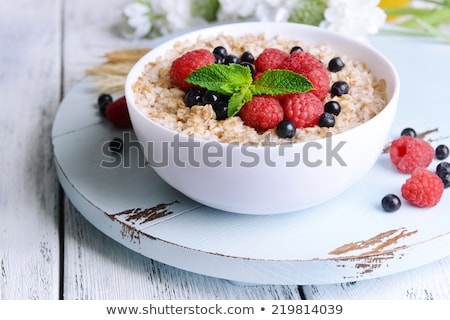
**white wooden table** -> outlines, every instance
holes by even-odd
[[[241,286],[223,280],[186,272],[146,258],[122,246],[96,229],[72,206],[59,185],[53,162],[52,144],[50,139],[52,124],[60,102],[73,86],[83,79],[85,70],[103,62],[102,54],[113,50],[145,46],[145,42],[126,40],[118,35],[117,28],[122,8],[129,0],[83,0],[75,1],[53,0],[25,0],[0,1],[0,97],[2,114],[0,120],[0,299],[308,299],[450,299],[450,257],[409,271],[371,280],[330,285],[290,286],[269,285],[265,286]]]

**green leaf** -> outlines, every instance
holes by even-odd
[[[247,88],[242,88],[242,90],[238,92],[233,94],[230,98],[228,104],[228,117],[232,117],[239,112],[239,111],[244,104],[248,102],[252,99],[252,94],[248,86]]]
[[[200,68],[194,71],[187,77],[186,81],[192,84],[226,95],[230,96],[228,104],[228,116],[231,117],[238,113],[242,106],[251,100],[253,95],[273,95],[304,92],[314,89],[314,87],[308,79],[301,75],[288,70],[269,70],[265,72],[254,82],[253,81],[250,68],[236,64],[223,65],[221,64],[212,64]]]
[[[252,94],[257,95],[265,94],[270,95],[274,95],[290,93],[306,92],[315,88],[308,79],[301,75],[291,71],[287,70],[268,70],[263,73],[261,77],[256,80],[251,88]]]
[[[209,22],[212,22],[217,20],[217,13],[219,9],[220,5],[219,1],[217,0],[192,0],[191,3],[191,8],[192,16],[195,17],[199,17],[204,19]]]
[[[240,90],[241,87],[250,85],[252,82],[252,76],[249,68],[236,64],[223,65],[221,64],[212,64],[200,68],[190,73],[186,80],[186,82],[211,90],[224,94],[231,95]]]

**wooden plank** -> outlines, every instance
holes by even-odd
[[[64,299],[191,299],[253,299],[257,300],[264,299],[301,299],[297,286],[267,286],[237,285],[228,281],[199,275],[168,266],[145,257],[125,247],[102,234],[83,218],[81,214],[68,203],[66,203],[65,219],[66,231],[65,262],[64,283]]]
[[[340,299],[398,299],[403,300],[407,299],[416,300],[447,300],[450,296],[450,256],[431,264],[420,267],[407,272],[371,280],[343,283],[342,284],[305,286],[303,288],[306,299],[323,299],[327,300]]]
[[[85,220],[82,216],[67,200],[65,205],[64,270],[64,299],[302,299],[297,286],[244,286],[233,284],[227,281],[194,274],[171,267],[144,257],[126,248],[104,235]],[[102,62],[104,53],[119,49],[139,47],[148,47],[146,41],[133,42],[120,37],[117,32],[117,24],[120,20],[120,12],[128,0],[102,1],[88,1],[66,2],[65,9],[64,89],[66,93],[72,86],[83,78],[84,71]]]
[[[0,121],[0,150],[1,148],[0,166],[2,170],[0,184],[0,210],[1,214],[0,233],[0,299],[59,299],[59,238],[58,231],[59,189],[53,164],[50,135],[52,122],[60,99],[61,77],[61,24],[62,2],[58,0],[19,0],[0,2],[0,42],[2,43],[0,53],[0,90],[2,114]]]
[[[64,8],[64,77],[63,81],[64,85],[64,92],[66,92],[75,84],[85,77],[85,71],[106,61],[104,55],[115,50],[136,48],[148,46],[148,40],[139,40],[133,41],[121,36],[121,31],[122,11],[126,4],[131,2],[128,0],[101,0],[97,1],[82,0],[78,1],[65,1]]]

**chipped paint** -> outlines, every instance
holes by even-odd
[[[329,252],[330,255],[341,255],[350,253],[356,251],[371,248],[369,251],[366,251],[357,255],[359,257],[364,257],[381,254],[385,252],[384,249],[388,248],[395,244],[400,240],[415,234],[418,230],[409,231],[404,228],[400,228],[383,232],[367,240],[358,241],[345,244]],[[405,248],[405,246],[402,246],[389,249],[388,252],[397,250],[401,248]]]
[[[173,213],[173,212],[167,209],[169,206],[179,202],[176,200],[169,203],[162,203],[150,208],[143,209],[141,208],[135,208],[122,211],[118,213],[107,215],[115,219],[118,216],[126,216],[125,221],[129,222],[132,224],[136,224],[138,221],[140,225],[141,224],[158,219]]]
[[[161,218],[173,213],[167,208],[173,204],[180,203],[176,200],[169,203],[162,203],[150,208],[135,208],[122,211],[117,213],[111,214],[107,214],[107,216],[121,224],[121,231],[120,233],[123,239],[129,238],[130,242],[140,243],[140,239],[141,231],[135,228],[134,225],[138,224],[141,225],[148,222]],[[125,216],[124,221],[117,219],[118,216]]]
[[[350,261],[355,262],[354,266],[357,271],[355,277],[351,277],[348,279],[357,279],[367,274],[373,273],[375,269],[388,266],[387,261],[394,259],[397,255],[399,259],[404,255],[396,252],[406,248],[409,246],[403,245],[394,246],[401,240],[411,236],[417,233],[417,230],[409,231],[405,228],[400,228],[386,231],[368,239],[345,244],[329,252],[330,255],[336,255],[339,261]]]

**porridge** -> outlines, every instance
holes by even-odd
[[[363,62],[355,61],[344,55],[335,52],[326,44],[311,46],[298,40],[287,40],[280,37],[267,38],[263,35],[248,34],[240,37],[233,37],[225,35],[220,35],[212,39],[204,39],[199,37],[196,42],[177,42],[172,50],[167,51],[165,55],[146,65],[143,73],[133,86],[137,106],[146,113],[150,119],[181,134],[190,135],[204,140],[231,143],[244,143],[259,144],[269,141],[280,143],[287,141],[298,142],[312,140],[325,137],[330,132],[334,134],[346,131],[367,121],[380,112],[387,105],[387,98],[385,90],[385,80],[377,79]],[[292,138],[280,138],[274,128],[262,132],[246,125],[240,116],[234,116],[221,120],[217,119],[216,114],[211,105],[195,105],[191,107],[186,106],[184,99],[185,91],[174,85],[170,77],[170,69],[173,61],[187,52],[198,49],[206,49],[211,51],[218,46],[223,46],[231,53],[238,56],[247,51],[257,57],[267,48],[275,48],[289,53],[294,46],[300,46],[305,52],[309,52],[326,66],[334,58],[339,56],[346,66],[338,72],[329,72],[329,89],[335,82],[346,82],[349,87],[348,93],[338,96],[334,95],[329,91],[323,100],[323,104],[331,100],[339,102],[341,112],[335,118],[334,126],[327,127],[316,125],[303,128],[298,128]]]

